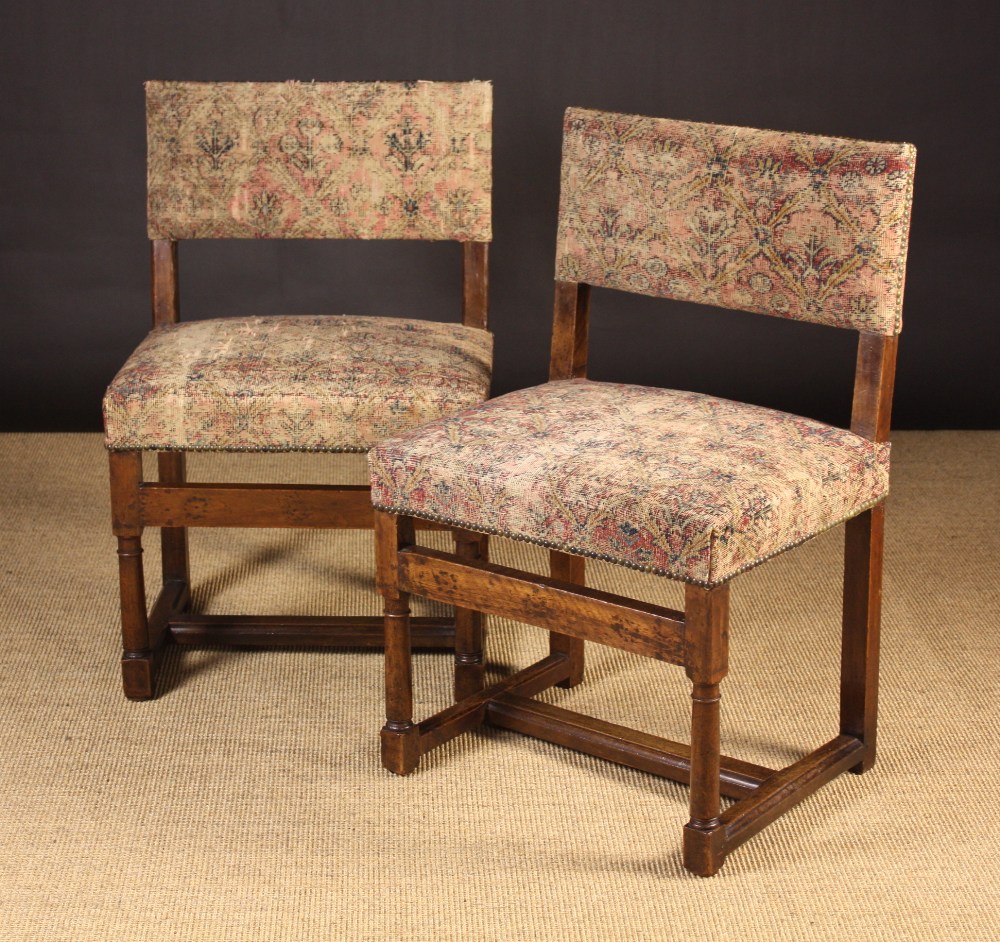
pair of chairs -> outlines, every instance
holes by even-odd
[[[550,382],[487,401],[486,252],[489,235],[489,86],[419,84],[414,86],[150,86],[150,235],[154,238],[154,323],[158,326],[112,385],[106,400],[112,493],[122,572],[125,692],[132,697],[151,697],[156,658],[164,640],[230,640],[358,644],[359,629],[341,623],[255,627],[253,618],[231,625],[191,614],[184,528],[194,526],[369,526],[373,521],[377,555],[377,585],[383,596],[387,721],[381,733],[384,766],[397,774],[410,773],[422,754],[485,721],[691,785],[690,820],[684,828],[684,865],[699,876],[716,873],[729,852],[838,773],[870,769],[875,758],[883,526],[889,462],[888,434],[915,156],[911,147],[569,109],[565,119]],[[466,327],[448,329],[428,382],[436,388],[442,375],[451,394],[426,407],[425,389],[355,383],[356,375],[396,353],[396,342],[422,340],[414,321],[387,338],[388,325],[309,319],[299,330],[283,320],[176,325],[175,238],[211,235],[433,237],[465,240]],[[850,430],[714,396],[586,380],[588,315],[591,286],[728,307],[858,331],[859,339]],[[846,520],[839,735],[783,770],[778,771],[722,756],[719,735],[720,685],[727,673],[729,584],[740,573]],[[692,685],[691,747],[566,710],[533,698],[552,685],[574,687],[584,676],[584,641],[593,641],[684,667]],[[225,485],[185,484],[180,456],[185,449],[368,450],[375,512],[368,509],[368,494],[261,486],[247,492]],[[483,613],[519,620],[549,631],[549,656],[491,686],[484,685]],[[587,556],[686,583],[683,613],[585,587]],[[412,714],[411,650],[415,645],[452,644],[455,650],[455,704],[416,723]],[[550,549],[550,577],[488,563],[490,533],[524,540]],[[164,592],[147,618],[138,543],[144,524],[164,527]],[[412,593],[455,606],[454,619],[435,634],[408,614]],[[445,527],[453,531],[454,554],[420,546],[415,527]],[[160,450],[160,483],[141,483],[142,450]],[[420,355],[403,342],[399,353],[408,377]],[[382,632],[364,625],[364,643],[381,643]],[[365,427],[350,438],[345,427],[360,415]]]

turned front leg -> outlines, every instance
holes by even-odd
[[[402,591],[399,584],[399,548],[413,543],[412,520],[388,512],[375,510],[376,572],[377,586],[384,599],[384,649],[386,722],[381,732],[381,751],[383,767],[401,776],[413,771],[419,762],[419,732],[412,718],[412,669],[409,594]]]
[[[119,572],[123,650],[121,661],[124,693],[129,699],[142,700],[152,698],[155,694],[155,683],[152,652],[150,644],[143,571],[141,538],[135,537],[117,537]]]
[[[123,649],[121,665],[124,693],[130,699],[138,700],[151,699],[155,694],[155,668],[149,633],[142,558],[140,496],[142,477],[142,454],[138,451],[109,452],[113,534],[117,539]]]
[[[684,865],[691,871],[702,876],[710,876],[720,868],[724,859],[723,834],[720,824],[720,704],[721,698],[719,685],[695,683],[692,688],[691,761],[690,786],[690,818],[684,830]]]
[[[407,774],[415,769],[419,761],[419,732],[413,722],[412,671],[410,628],[410,615],[407,596],[403,595],[396,599],[385,601],[385,688],[386,722],[381,732],[382,761],[385,768],[399,775]]]
[[[683,858],[685,867],[699,876],[709,876],[717,872],[725,859],[724,832],[720,822],[721,801],[720,790],[721,757],[720,742],[720,682],[727,672],[728,650],[728,584],[711,589],[689,586],[686,591],[685,640],[687,651],[687,673],[692,682],[691,768],[690,777],[690,819],[684,830]]]

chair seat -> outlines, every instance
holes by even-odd
[[[143,341],[111,383],[104,400],[106,443],[111,450],[364,451],[377,441],[483,401],[489,393],[493,339],[488,332],[456,324],[383,317],[331,316],[278,316],[217,319],[176,324],[156,329]]]
[[[813,420],[696,393],[570,379],[515,392],[380,444],[369,453],[373,502],[381,509],[444,521],[470,530],[503,535],[711,587],[879,502],[888,492],[889,447]]]

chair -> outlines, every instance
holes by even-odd
[[[910,145],[863,142],[569,109],[565,119],[550,382],[512,393],[379,444],[368,454],[376,519],[377,579],[386,604],[386,717],[381,736],[383,765],[394,773],[409,774],[426,752],[485,721],[690,785],[690,819],[684,829],[683,864],[699,876],[715,874],[730,852],[806,796],[845,770],[865,772],[875,759],[884,498],[888,488],[890,407],[901,307],[915,152]],[[711,395],[586,380],[589,286],[734,308],[859,331],[851,430]],[[720,683],[727,674],[729,583],[735,576],[846,520],[840,733],[788,768],[774,770],[720,755]],[[411,593],[549,629],[549,656],[415,724],[412,709],[408,599]],[[532,699],[553,684],[571,688],[583,679],[585,640],[682,666],[692,684],[691,747]],[[417,546],[413,521],[430,520],[482,534],[498,534],[550,548],[551,576],[545,577]],[[685,582],[683,613],[590,589],[583,582],[586,556]],[[737,800],[723,811],[720,794]]]
[[[374,517],[366,486],[191,483],[185,477],[185,453],[192,451],[277,452],[364,452],[379,439],[476,403],[488,397],[493,343],[487,327],[487,253],[491,232],[491,86],[487,83],[150,83],[146,85],[148,148],[148,225],[152,246],[153,329],[113,379],[103,403],[120,571],[124,694],[136,700],[155,696],[157,664],[165,642],[265,645],[382,646],[382,619],[356,616],[285,617],[205,615],[191,612],[187,527],[371,528]],[[177,241],[208,238],[449,240],[462,244],[463,324],[367,316],[277,316],[221,318],[179,323]],[[146,526],[162,528],[163,589],[147,614],[140,536]],[[424,618],[415,635],[417,645],[453,647],[456,632],[474,631],[478,615],[458,612],[454,618]],[[158,452],[158,482],[142,480],[142,452]]]

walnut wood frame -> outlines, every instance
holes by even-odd
[[[386,722],[381,733],[383,766],[396,774],[408,774],[427,751],[484,722],[513,730],[690,785],[690,816],[683,832],[683,863],[693,873],[707,877],[717,872],[729,853],[799,802],[844,771],[864,772],[875,762],[884,504],[850,519],[846,527],[839,732],[831,740],[784,769],[774,770],[723,756],[720,749],[720,686],[728,670],[729,585],[686,587],[684,613],[585,588],[583,558],[550,552],[550,577],[507,569],[481,560],[442,553],[416,545],[412,517],[376,511],[377,580],[385,601]],[[455,704],[421,722],[413,722],[410,648],[417,632],[408,611],[411,593],[527,623],[550,631],[550,653],[546,658],[486,688],[480,667],[474,676],[456,662]],[[551,685],[573,686],[583,678],[583,641],[589,640],[683,666],[692,685],[691,745],[687,746],[531,699]],[[874,441],[887,441],[898,338],[864,333],[859,336],[851,429]],[[589,286],[557,281],[550,379],[586,376]],[[720,796],[737,799],[723,812]]]
[[[156,695],[157,668],[165,643],[267,646],[382,647],[383,619],[379,617],[299,617],[236,615],[201,615],[191,612],[191,584],[187,532],[188,527],[239,527],[372,528],[373,515],[368,486],[190,483],[186,480],[184,452],[158,452],[158,482],[143,481],[141,450],[109,452],[113,529],[118,545],[123,644],[122,667],[124,694],[131,700],[146,700]],[[456,609],[455,616],[413,619],[413,643],[418,648],[455,648],[472,678],[482,671],[482,622],[480,614]],[[177,241],[152,240],[152,315],[154,328],[179,322]],[[462,323],[485,331],[488,318],[488,242],[462,243]],[[148,611],[142,560],[142,534],[145,526],[161,529],[163,588]],[[462,558],[477,559],[486,552],[486,539],[458,533],[456,550]],[[440,529],[435,523],[420,524],[428,529]]]

